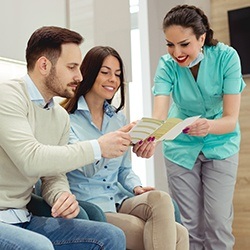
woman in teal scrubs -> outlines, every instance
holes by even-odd
[[[184,226],[189,230],[190,242],[190,249],[213,249],[226,250],[233,249],[234,237],[232,233],[233,211],[232,204],[237,172],[240,140],[240,131],[238,121],[241,93],[245,86],[241,73],[240,59],[235,49],[215,40],[207,18],[203,11],[195,6],[180,5],[175,7],[167,13],[163,21],[163,28],[165,35],[168,54],[161,57],[155,74],[153,90],[154,98],[154,117],[163,120],[169,117],[185,118],[200,115],[200,119],[184,129],[182,134],[172,141],[163,141],[163,147],[170,191],[180,207]]]

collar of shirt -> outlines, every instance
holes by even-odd
[[[42,108],[49,109],[53,107],[54,106],[54,102],[53,98],[47,103],[45,103],[45,101],[38,89],[28,74],[21,78],[25,81],[27,88],[31,101],[35,103],[37,105]]]
[[[110,117],[112,117],[115,113],[115,108],[106,101],[105,100],[103,107],[105,115],[106,114]],[[81,96],[78,101],[77,110],[80,110],[89,111],[89,109],[86,101],[84,97],[82,96]]]

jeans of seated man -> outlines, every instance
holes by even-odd
[[[53,250],[54,248],[52,243],[49,239],[44,236],[40,234],[35,233],[31,231],[23,229],[19,227],[1,222],[0,223],[0,249],[6,249],[12,250],[10,249],[21,250],[45,250],[43,249],[49,250]]]
[[[80,249],[99,250],[105,249],[112,250],[124,250],[126,245],[125,236],[122,230],[108,223],[97,222],[93,221],[77,219],[70,219],[58,218],[46,217],[32,216],[30,222],[16,224],[16,226],[32,231],[45,236],[51,241],[53,245],[55,250],[76,250]]]

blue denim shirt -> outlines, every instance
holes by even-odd
[[[138,176],[133,172],[131,164],[130,149],[124,155],[113,159],[109,159],[103,158],[96,162],[82,167],[67,174],[71,190],[75,194],[77,199],[80,200],[91,202],[97,205],[105,212],[116,212],[116,204],[119,204],[127,197],[121,190],[118,183],[131,193],[135,186],[141,186],[141,182]],[[70,143],[73,143],[80,140],[82,141],[96,139],[107,133],[118,129],[127,124],[125,117],[122,112],[116,113],[113,107],[106,102],[104,104],[104,114],[102,127],[100,131],[92,121],[91,114],[84,98],[80,96],[77,109],[74,113],[70,115],[71,126]]]

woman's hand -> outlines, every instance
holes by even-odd
[[[149,137],[149,138],[143,141],[140,141],[135,144],[132,151],[139,157],[145,158],[149,158],[153,155],[155,151],[156,143],[154,141],[155,138],[153,137],[154,138]]]
[[[202,137],[208,135],[208,134],[210,130],[210,121],[204,118],[201,118],[199,119],[187,127],[183,130],[183,133],[187,134],[191,136],[200,136]]]
[[[149,191],[155,190],[155,188],[150,186],[145,187],[137,186],[136,186],[133,191],[135,195],[139,195]]]

